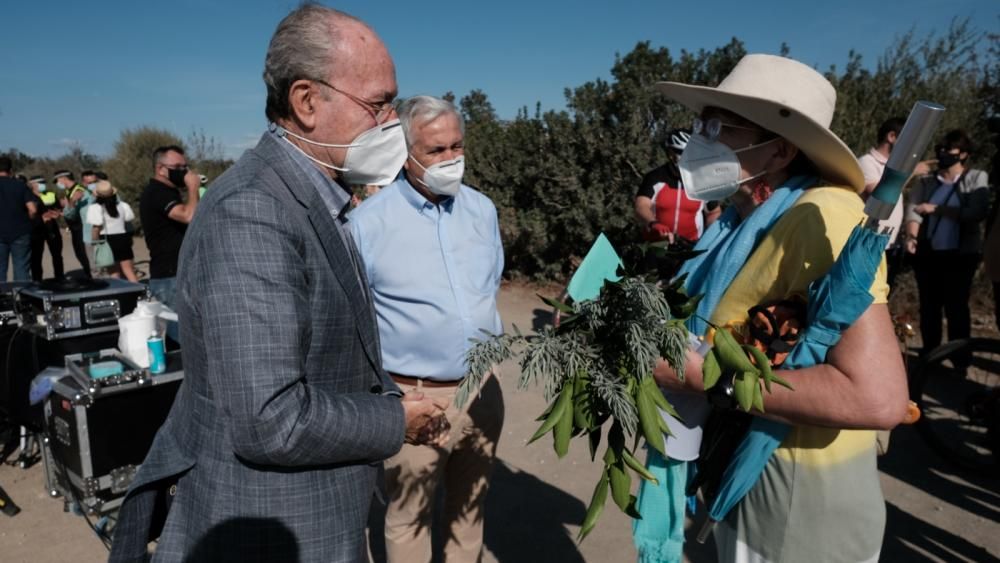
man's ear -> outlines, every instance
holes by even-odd
[[[886,138],[887,142],[893,145],[895,144],[898,138],[897,132],[891,131],[887,134]]]
[[[782,138],[775,142],[776,147],[776,151],[772,157],[772,161],[768,166],[769,172],[774,172],[788,167],[798,154],[799,149],[790,142]]]
[[[321,94],[319,89],[314,82],[304,79],[300,79],[292,83],[289,89],[289,103],[291,116],[296,122],[303,131],[310,131],[316,127],[316,105]]]

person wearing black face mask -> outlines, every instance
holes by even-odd
[[[962,130],[952,130],[937,147],[937,173],[921,179],[911,191],[906,216],[906,251],[916,255],[915,270],[920,302],[920,325],[924,354],[942,343],[942,309],[948,320],[948,341],[970,337],[971,328],[969,302],[972,281],[982,255],[983,243],[983,224],[990,208],[987,172],[966,167],[972,148],[968,136]],[[960,360],[955,367],[960,370],[966,367]]]
[[[154,176],[142,193],[140,200],[140,214],[146,242],[150,256],[150,290],[157,299],[170,307],[174,307],[174,286],[181,246],[188,225],[192,220],[199,202],[199,176],[189,169],[183,148],[172,145],[158,148],[154,152]],[[167,335],[175,341],[179,338],[176,323],[168,323]],[[186,191],[187,198],[182,198],[181,190]]]

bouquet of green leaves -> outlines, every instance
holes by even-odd
[[[664,358],[682,377],[689,337],[683,322],[692,314],[699,299],[685,295],[682,278],[663,286],[655,267],[643,274],[635,270],[649,265],[648,259],[620,269],[620,280],[605,282],[597,298],[569,305],[543,297],[543,301],[566,315],[557,327],[546,327],[535,335],[525,336],[515,326],[513,334],[491,335],[475,342],[467,357],[470,374],[458,390],[457,403],[461,405],[479,388],[483,376],[503,361],[519,355],[521,370],[519,389],[533,383],[540,384],[550,405],[539,418],[541,425],[530,442],[551,432],[558,457],[566,455],[571,437],[586,436],[592,459],[596,459],[607,419],[612,419],[603,456],[604,472],[596,487],[580,533],[581,539],[591,531],[603,508],[609,489],[616,505],[630,516],[638,518],[635,496],[630,494],[633,471],[641,478],[656,481],[634,454],[641,436],[657,451],[664,453],[664,435],[670,432],[659,411],[676,415],[651,376],[658,358]],[[639,254],[668,256],[662,248],[643,247]]]
[[[504,361],[518,356],[521,372],[518,388],[525,389],[531,382],[542,386],[549,405],[538,419],[541,424],[529,443],[551,432],[555,453],[561,458],[567,454],[571,438],[586,436],[591,456],[595,460],[607,425],[606,444],[602,458],[604,470],[596,486],[578,537],[582,539],[593,529],[602,511],[609,491],[616,506],[631,517],[640,519],[631,490],[632,474],[655,483],[656,479],[634,455],[641,439],[665,456],[664,435],[672,434],[659,411],[678,416],[653,379],[653,370],[660,357],[683,379],[689,340],[685,322],[695,312],[700,296],[687,296],[684,276],[667,283],[680,262],[697,254],[691,251],[670,251],[659,245],[639,245],[626,249],[617,281],[606,280],[596,298],[570,304],[539,296],[545,303],[564,314],[562,322],[525,337],[515,326],[512,334],[494,335],[475,341],[466,358],[470,373],[458,389],[456,402],[460,407],[480,388],[483,376]],[[769,384],[777,379],[765,361],[759,369],[750,346],[743,347],[726,331],[721,329],[703,367],[706,387],[711,387],[725,370],[738,372],[736,396],[746,411],[756,404],[763,408],[758,381]]]

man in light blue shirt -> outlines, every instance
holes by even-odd
[[[401,177],[365,201],[349,215],[349,224],[368,277],[377,317],[384,367],[404,392],[417,388],[443,406],[451,426],[451,440],[443,447],[404,445],[400,453],[385,462],[389,500],[385,526],[386,551],[389,562],[428,562],[432,559],[430,533],[436,486],[443,482],[447,491],[443,515],[447,531],[443,557],[448,561],[478,561],[481,555],[484,502],[503,420],[503,401],[497,377],[488,377],[480,394],[461,411],[453,405],[458,386],[467,373],[465,358],[472,338],[483,338],[482,329],[498,335],[503,329],[495,302],[504,262],[496,209],[488,197],[461,183],[464,167],[464,123],[452,103],[428,96],[417,96],[402,103],[398,110],[409,152]]]

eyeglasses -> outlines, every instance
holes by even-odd
[[[185,172],[189,170],[189,165],[185,164],[172,165],[163,164],[161,165],[170,170],[181,170],[185,171]]]
[[[711,141],[715,141],[721,133],[723,127],[753,131],[762,132],[762,129],[754,127],[748,127],[725,123],[717,118],[711,118],[707,120],[703,120],[699,118],[694,118],[692,125],[692,130],[693,134],[699,134]]]
[[[370,102],[340,89],[330,84],[323,80],[317,79],[315,81],[337,92],[342,94],[365,109],[373,118],[377,124],[381,124],[385,122],[394,109],[394,105],[392,101],[376,102]]]

